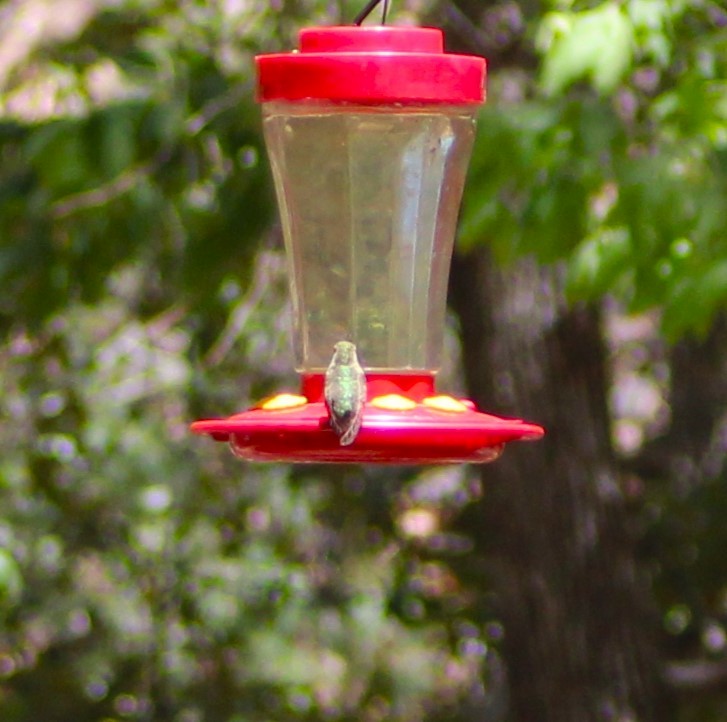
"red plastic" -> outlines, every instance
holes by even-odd
[[[465,408],[456,412],[440,410],[426,406],[421,402],[435,397],[433,375],[369,374],[367,378],[368,401],[394,393],[414,403],[413,408],[402,410],[385,410],[366,403],[361,431],[352,445],[343,448],[328,423],[328,415],[323,399],[323,375],[306,375],[302,381],[302,394],[308,402],[293,408],[270,410],[257,407],[225,419],[199,421],[191,426],[195,433],[206,434],[219,441],[229,441],[235,455],[250,461],[401,464],[478,463],[493,461],[499,457],[505,444],[511,441],[540,439],[544,433],[542,427],[515,419],[506,419],[477,412],[472,401],[460,400]]]
[[[256,58],[258,73],[258,99],[264,102],[276,100],[323,100],[369,104],[408,103],[427,103],[461,105],[482,104],[485,99],[486,63],[485,58],[444,52],[442,31],[435,28],[376,26],[340,26],[303,29],[299,36],[300,50],[292,53],[263,55]]]

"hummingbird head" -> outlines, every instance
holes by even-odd
[[[344,364],[350,364],[357,360],[355,345],[351,342],[347,341],[340,341],[335,344],[335,357],[337,362]]]

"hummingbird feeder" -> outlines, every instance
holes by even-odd
[[[487,462],[499,457],[506,442],[541,438],[541,426],[478,412],[471,401],[435,392],[435,375],[441,364],[448,278],[458,211],[475,132],[475,113],[485,98],[486,64],[484,58],[444,52],[442,31],[432,28],[353,25],[302,29],[299,51],[257,57],[258,99],[262,103],[265,139],[272,167],[284,234],[293,304],[296,368],[302,378],[299,394],[281,393],[229,418],[197,421],[191,430],[229,443],[236,456],[251,461],[418,464]],[[331,427],[324,397],[324,378],[335,344],[344,340],[355,343],[366,375],[366,395],[361,428],[352,444],[343,446]]]

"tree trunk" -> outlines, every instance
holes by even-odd
[[[525,260],[505,270],[494,266],[485,248],[464,257],[454,257],[449,301],[460,319],[465,373],[471,395],[481,409],[503,415],[521,416],[545,425],[547,434],[541,442],[509,445],[502,459],[483,468],[484,495],[461,521],[476,543],[474,565],[480,560],[488,576],[490,593],[494,592],[496,611],[505,628],[503,652],[508,671],[511,720],[515,722],[667,721],[672,717],[661,680],[662,662],[657,644],[658,620],[638,570],[610,440],[605,355],[597,310],[585,307],[565,308],[556,271]]]
[[[666,433],[647,444],[636,458],[629,462],[629,468],[647,480],[670,481],[677,492],[683,495],[687,490],[724,476],[727,466],[727,339],[727,316],[723,315],[716,319],[707,336],[702,341],[687,337],[675,345],[669,352],[671,421]]]

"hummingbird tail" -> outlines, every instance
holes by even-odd
[[[361,425],[361,418],[354,418],[351,423],[345,428],[341,428],[339,436],[339,442],[341,446],[349,446],[354,442],[359,432]]]

